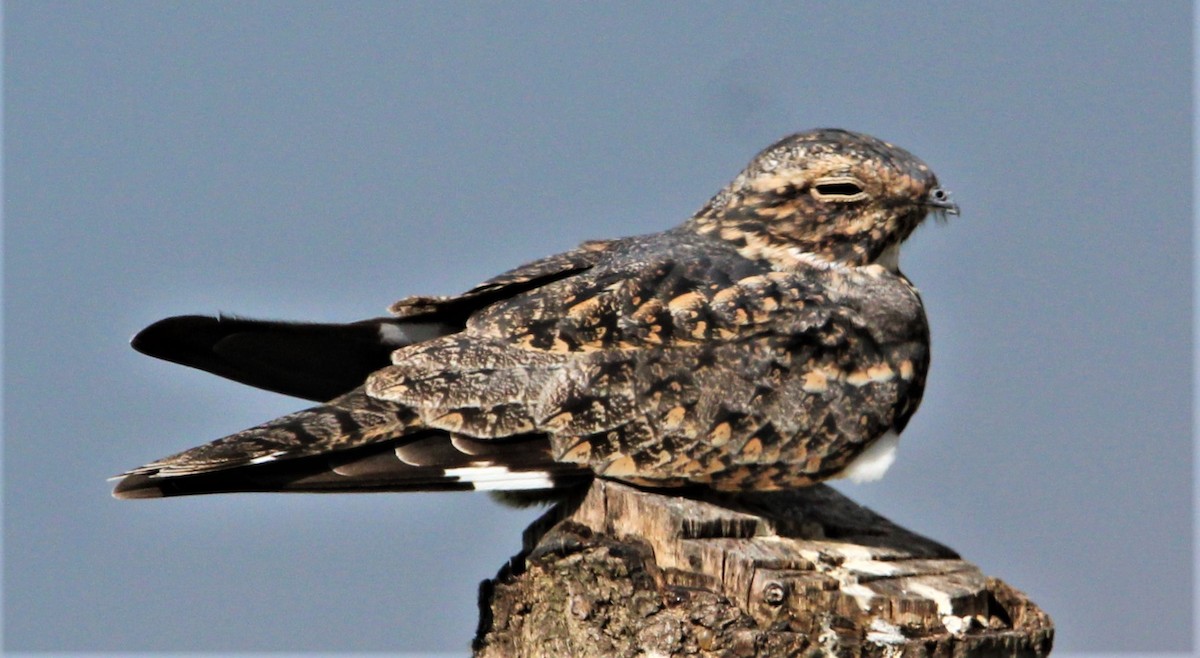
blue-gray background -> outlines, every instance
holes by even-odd
[[[112,501],[104,479],[118,471],[301,407],[303,403],[139,356],[125,345],[133,331],[167,314],[220,311],[275,318],[350,320],[379,314],[392,300],[413,293],[455,293],[507,267],[590,239],[653,231],[682,221],[770,141],[798,129],[833,125],[871,132],[908,148],[931,164],[965,209],[962,217],[918,232],[905,251],[904,270],[923,289],[933,329],[934,364],[925,403],[905,434],[899,461],[883,482],[841,490],[906,526],[941,540],[1033,597],[1056,619],[1060,651],[1189,650],[1192,645],[1192,63],[1189,3],[988,4],[961,11],[957,3],[605,5],[521,4],[8,2],[5,6],[4,444],[4,646],[9,650],[396,650],[464,652],[476,622],[476,586],[513,554],[534,511],[509,511],[475,495],[223,496],[140,502]]]

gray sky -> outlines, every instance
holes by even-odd
[[[504,269],[583,241],[665,229],[685,219],[770,141],[803,128],[834,126],[869,132],[907,148],[929,163],[962,206],[964,216],[920,230],[905,250],[903,269],[923,292],[932,326],[934,359],[926,400],[904,435],[897,463],[882,483],[838,488],[904,526],[938,539],[1029,595],[1056,619],[1060,652],[1190,650],[1192,644],[1192,12],[1189,3],[978,3],[907,3],[602,6],[351,3],[69,3],[5,2],[4,443],[4,647],[11,651],[268,651],[465,651],[477,620],[476,587],[519,549],[520,533],[537,512],[504,510],[482,495],[226,496],[127,502],[111,500],[106,476],[296,409],[306,404],[135,354],[126,341],[140,327],[171,314],[221,311],[268,318],[352,320],[375,315],[400,296],[458,292]]]

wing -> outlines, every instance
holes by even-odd
[[[533,434],[486,442],[442,431],[423,428],[413,412],[401,405],[368,397],[360,389],[320,406],[302,411],[142,466],[122,475],[113,492],[116,498],[128,499],[229,492],[267,491],[288,492],[353,492],[557,489],[586,482],[592,475],[585,467],[554,460],[548,436]]]
[[[753,271],[745,277],[746,262],[688,252],[685,258],[630,262],[637,274],[611,267],[551,284],[532,294],[514,297],[473,317],[464,332],[397,351],[396,364],[370,377],[368,394],[413,408],[425,425],[485,439],[532,432],[548,433],[555,459],[585,465],[599,475],[658,485],[704,482],[720,488],[782,488],[800,486],[835,476],[871,443],[890,430],[900,431],[920,400],[928,359],[926,326],[918,295],[901,277],[876,273],[850,286],[837,285],[840,274],[815,269],[790,273]]]
[[[587,468],[554,460],[547,437],[543,435],[483,443],[442,433],[424,434],[365,445],[359,448],[289,460],[182,475],[162,476],[152,473],[133,473],[122,477],[113,491],[117,499],[153,498],[186,495],[241,492],[331,493],[346,492],[484,491],[561,490],[587,483],[593,476]]]
[[[389,355],[397,348],[461,330],[469,316],[487,305],[589,269],[602,257],[612,241],[587,242],[575,250],[529,263],[492,279],[455,297],[411,297],[392,306],[397,317],[376,318],[345,324],[317,324],[192,315],[167,318],[145,328],[132,339],[132,347],[145,354],[195,368],[262,389],[316,401],[327,401],[362,385],[370,373],[389,364]]]

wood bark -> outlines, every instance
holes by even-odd
[[[691,497],[664,495],[598,479],[586,492],[553,508],[526,530],[524,550],[480,589],[481,622],[474,646],[476,656],[487,658],[739,656],[1044,656],[1050,652],[1054,633],[1050,618],[1020,592],[985,574],[947,547],[898,526],[823,485],[791,492],[726,495],[698,491]]]

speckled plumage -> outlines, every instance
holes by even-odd
[[[583,244],[575,250],[529,263],[455,297],[410,297],[391,306],[393,316],[336,327],[183,316],[156,323],[135,338],[135,348],[265,388],[317,399],[333,390],[342,395],[330,402],[131,470],[116,487],[119,498],[245,490],[342,491],[551,487],[599,475],[652,486],[701,484],[720,489],[776,489],[802,486],[837,476],[874,441],[904,427],[920,402],[929,360],[929,332],[919,295],[896,267],[897,248],[931,212],[958,212],[925,164],[901,149],[871,137],[839,130],[818,130],[786,137],[764,151],[690,220],[663,233]],[[240,345],[293,345],[303,346],[297,352],[236,349]],[[378,355],[393,348],[389,364]]]

